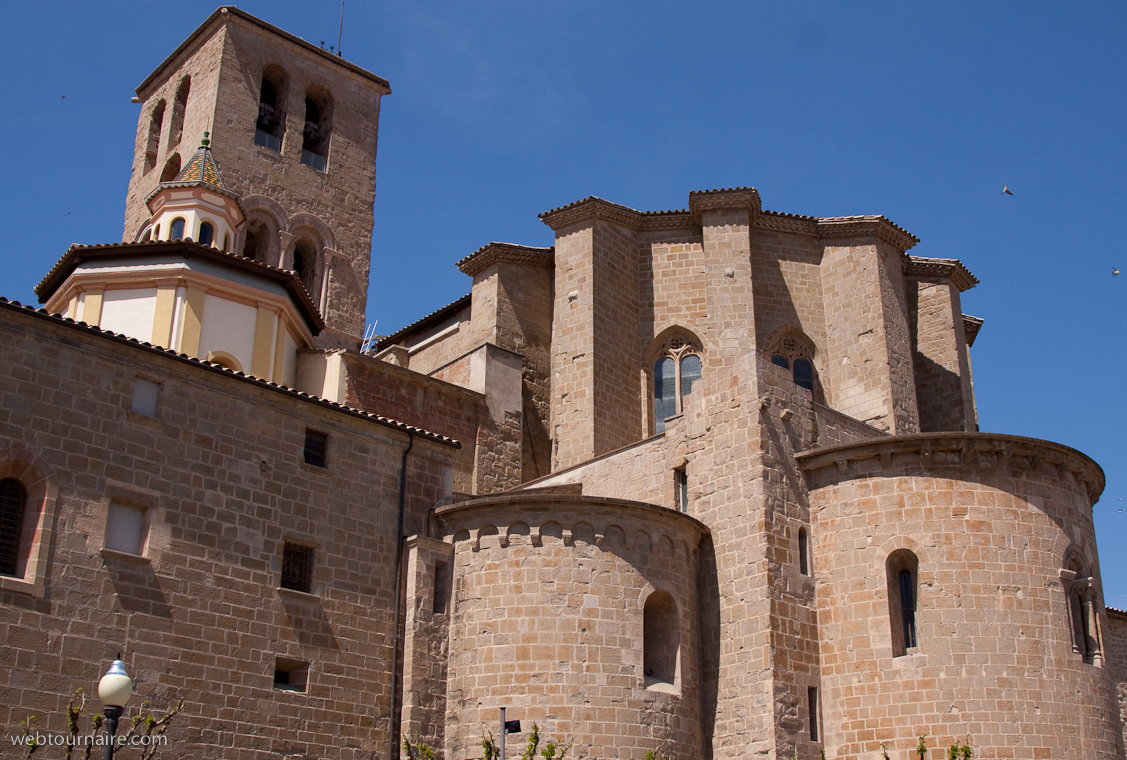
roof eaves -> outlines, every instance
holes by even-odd
[[[437,322],[450,315],[470,305],[472,301],[472,294],[466,294],[457,300],[438,309],[378,341],[376,345],[376,350],[381,350],[395,344],[401,337],[426,327],[430,324]]]
[[[315,336],[326,326],[324,320],[296,273],[249,259],[205,245],[186,240],[172,241],[151,241],[136,243],[118,243],[89,245],[73,244],[36,286],[34,290],[41,303],[46,302],[80,263],[87,260],[131,253],[146,254],[177,252],[187,257],[206,258],[269,277],[279,282],[296,301]]]
[[[341,404],[279,384],[268,381],[181,353],[109,331],[28,305],[0,297],[0,307],[37,317],[63,326],[169,358],[176,361],[199,367],[217,374],[226,375],[277,392],[347,414],[354,417],[374,422],[383,426],[418,435],[432,441],[460,449],[462,444],[455,439],[395,420]]]
[[[225,17],[237,17],[262,29],[270,32],[296,45],[321,56],[380,86],[385,91],[381,94],[390,94],[391,90],[388,81],[336,55],[260,19],[253,15],[234,6],[220,6],[198,27],[151,73],[137,86],[136,92],[139,97],[144,98],[144,93],[177,58],[194,44],[219,19]]]

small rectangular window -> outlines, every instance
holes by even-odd
[[[144,518],[145,510],[139,508],[118,503],[112,501],[109,506],[105,544],[105,548],[116,551],[142,556],[144,547]]]
[[[308,464],[322,468],[327,467],[327,458],[328,438],[327,434],[308,429],[306,431],[304,451],[304,461]]]
[[[435,614],[446,614],[449,596],[450,576],[448,563],[443,561],[436,561],[434,572],[434,582],[432,612]]]
[[[688,513],[689,499],[687,473],[687,466],[683,466],[674,470],[675,493],[676,507],[683,513]]]
[[[284,658],[276,658],[273,683],[275,689],[306,693],[308,682],[308,662]]]
[[[813,687],[808,687],[809,728],[810,741],[819,741],[818,711],[818,701],[817,688]]]
[[[157,414],[159,391],[160,387],[158,383],[136,377],[134,385],[131,408],[133,412],[154,418]]]
[[[314,548],[291,543],[285,541],[283,550],[282,573],[280,587],[306,593],[311,593],[314,552]]]

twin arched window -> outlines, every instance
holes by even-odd
[[[806,340],[792,333],[788,333],[775,340],[770,350],[772,364],[791,370],[793,379],[796,384],[813,392],[815,385],[814,381],[815,377],[812,359],[813,350]]]
[[[684,400],[693,390],[696,383],[702,379],[703,373],[701,350],[685,336],[674,336],[663,345],[654,366],[654,397],[653,401],[654,413],[655,433],[664,432],[666,420],[684,412]]]

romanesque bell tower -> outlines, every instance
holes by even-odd
[[[132,174],[127,198],[123,241],[139,240],[150,214],[144,200],[160,183],[175,179],[206,131],[211,132],[211,147],[228,188],[238,195],[247,215],[231,246],[233,253],[297,272],[327,325],[317,341],[323,346],[356,346],[363,331],[370,261],[380,96],[391,93],[387,81],[234,7],[220,7],[138,86],[135,101],[141,104]]]

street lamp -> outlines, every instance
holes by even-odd
[[[114,751],[115,736],[119,719],[123,713],[125,707],[132,694],[132,682],[125,670],[123,662],[119,659],[113,662],[107,672],[101,679],[98,686],[98,693],[104,707],[104,713],[106,720],[106,729],[109,740],[106,745],[104,755],[104,760],[112,760]]]

